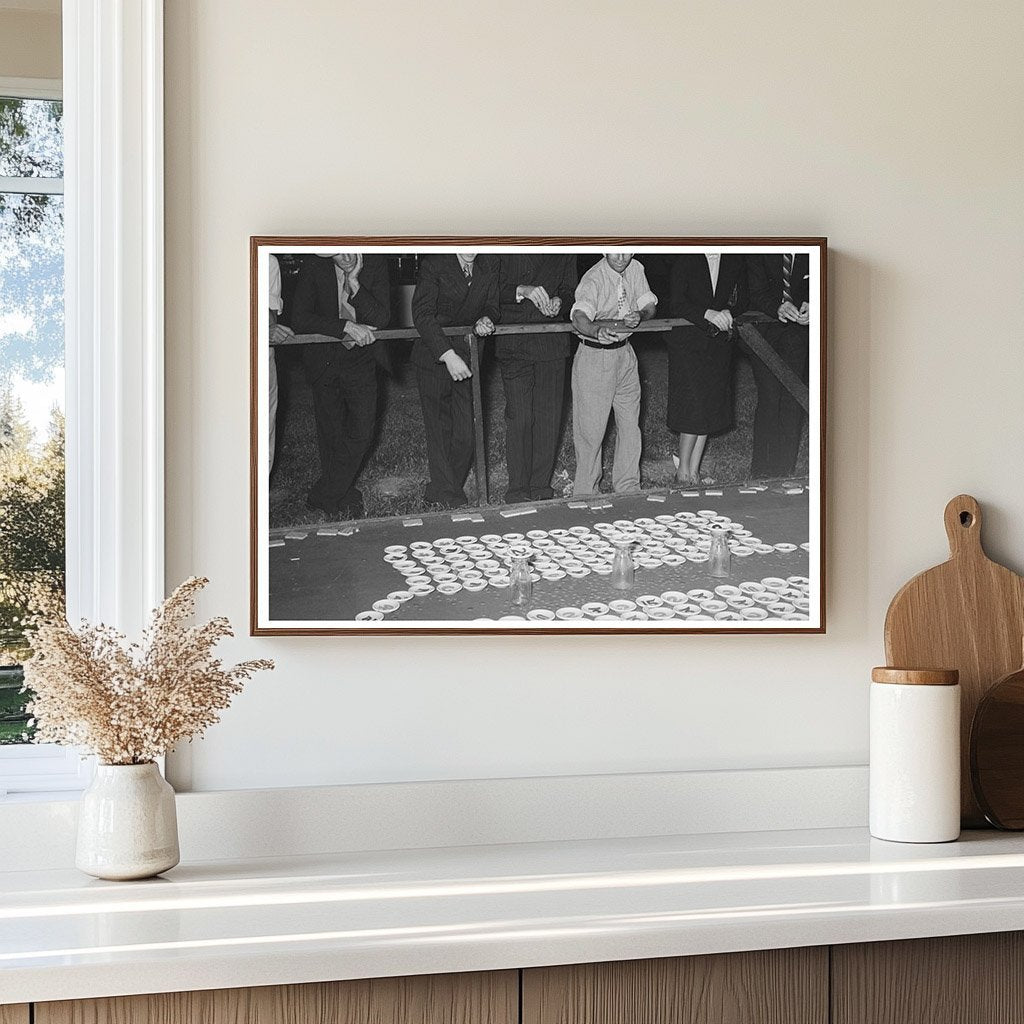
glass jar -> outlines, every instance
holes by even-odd
[[[709,552],[709,576],[717,578],[728,578],[731,573],[731,552],[727,542],[728,531],[719,527],[713,527],[711,531],[711,546]]]
[[[530,563],[532,552],[527,548],[514,548],[509,553],[512,563],[510,573],[510,582],[509,589],[511,605],[515,608],[528,608],[532,601],[533,584]]]
[[[616,549],[613,561],[611,577],[611,584],[614,589],[627,590],[633,587],[635,580],[635,565],[632,557],[631,550],[634,542],[631,538],[623,536],[612,537],[612,542]]]

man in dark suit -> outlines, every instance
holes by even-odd
[[[747,256],[750,307],[772,318],[772,323],[755,325],[768,343],[802,381],[808,378],[809,346],[809,258],[807,254],[754,254]],[[758,394],[754,425],[753,449],[750,474],[753,479],[769,479],[789,476],[794,470],[801,440],[805,417],[804,410],[756,355],[750,354]]]
[[[303,362],[306,378],[312,390],[320,460],[320,476],[309,491],[307,504],[326,513],[333,520],[363,515],[363,499],[355,484],[373,437],[377,404],[377,360],[387,361],[386,346],[376,344],[374,329],[386,326],[390,318],[390,292],[387,262],[383,256],[348,253],[309,257],[300,271],[292,303],[292,326],[296,334],[318,334],[333,337],[338,341],[303,346]]]
[[[412,304],[413,322],[421,337],[414,344],[412,355],[423,414],[430,479],[424,493],[425,502],[450,508],[467,504],[464,486],[474,451],[473,406],[469,345],[464,336],[445,336],[445,326],[472,326],[479,337],[491,334],[499,314],[497,266],[493,260],[473,253],[428,255],[422,258]]]
[[[569,334],[525,333],[499,336],[495,346],[505,393],[506,451],[509,481],[505,499],[509,503],[553,498],[551,482],[561,434],[566,362],[569,354]],[[504,253],[499,260],[499,288],[502,323],[539,323],[565,319],[573,302],[577,282],[576,255],[552,253]]]

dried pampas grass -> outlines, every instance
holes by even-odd
[[[35,741],[84,748],[108,765],[147,764],[183,740],[197,736],[219,720],[219,716],[252,673],[275,667],[270,660],[249,660],[228,668],[212,654],[217,642],[234,634],[226,618],[218,617],[201,626],[186,625],[194,613],[196,596],[209,581],[195,576],[185,581],[156,609],[140,643],[128,644],[125,635],[105,625],[94,626],[84,621],[76,631],[62,616],[37,621],[32,639],[33,655],[25,664],[25,688],[34,695],[27,708],[36,720]]]

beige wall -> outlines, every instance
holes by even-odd
[[[61,21],[59,13],[51,13],[6,9],[0,3],[0,78],[33,78],[58,79],[62,78]]]
[[[912,572],[945,558],[942,506],[963,489],[984,501],[990,552],[1024,570],[1024,417],[1022,124],[1024,8],[1019,2],[771,2],[516,2],[167,0],[168,212],[168,581],[199,571],[214,579],[205,610],[227,613],[243,632],[247,621],[247,238],[254,233],[828,234],[831,244],[829,447],[829,631],[825,637],[237,640],[231,654],[277,658],[278,672],[253,684],[192,756],[196,788],[522,774],[865,762],[868,669],[882,658],[880,630],[889,596]]]

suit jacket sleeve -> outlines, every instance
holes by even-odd
[[[670,278],[670,301],[672,315],[686,318],[693,324],[702,329],[708,329],[708,323],[705,318],[705,312],[709,307],[700,296],[695,294],[694,267],[693,261],[684,256],[677,259],[672,268]]]
[[[500,304],[516,305],[516,290],[520,284],[529,283],[518,279],[521,274],[521,262],[518,256],[511,255],[502,255],[498,259],[499,295]]]
[[[500,321],[499,280],[496,270],[491,274],[487,283],[487,289],[482,308],[481,317],[488,317],[496,324]]]
[[[365,256],[362,269],[359,275],[359,288],[352,300],[352,305],[358,316],[358,322],[376,328],[385,328],[391,319],[390,286],[386,257],[375,255]]]
[[[737,270],[736,285],[736,300],[732,307],[732,312],[737,315],[744,312],[751,308],[747,263],[741,256]]]
[[[321,259],[317,257],[312,257],[304,263],[299,274],[292,302],[292,327],[296,334],[319,334],[342,339],[348,321],[323,314],[323,304],[318,301],[318,296],[324,285],[324,276],[320,267],[310,261]],[[336,280],[332,265],[330,272],[330,278],[332,282]]]
[[[578,282],[578,273],[576,267],[576,256],[568,255],[562,260],[563,264],[561,278],[557,288],[557,295],[561,300],[561,317],[568,318],[568,312],[574,303],[576,289]]]
[[[809,258],[808,254],[799,254],[795,256],[794,267],[794,279],[793,286],[794,300],[798,307],[805,301],[810,302]]]
[[[781,295],[777,294],[772,284],[768,266],[768,257],[759,253],[748,258],[747,268],[749,295],[749,308],[763,313],[773,318],[777,317],[779,306],[781,302]]]
[[[428,257],[423,261],[413,296],[412,305],[413,323],[421,338],[435,360],[439,360],[443,353],[452,347],[452,342],[445,334],[437,315],[440,280],[439,268],[436,261]]]

